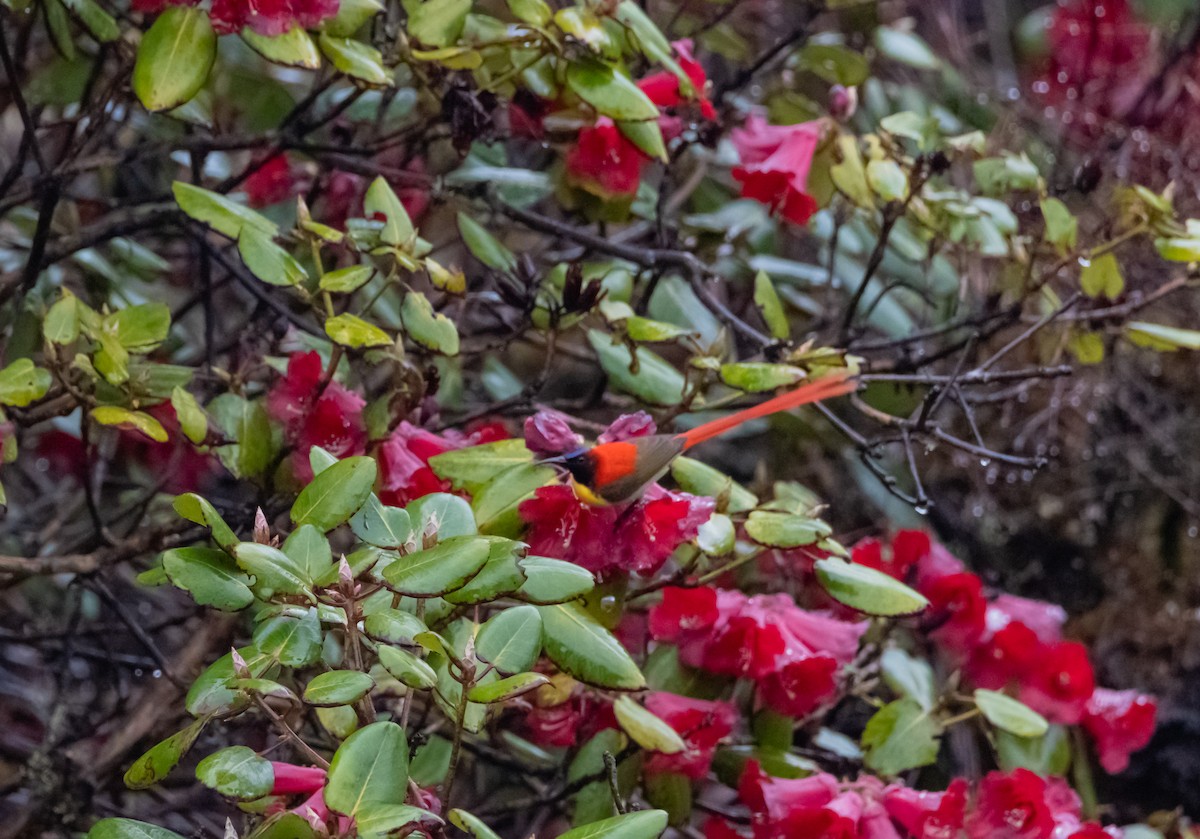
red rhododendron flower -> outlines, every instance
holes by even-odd
[[[1042,643],[1055,643],[1062,640],[1062,628],[1067,618],[1065,610],[1056,604],[1002,593],[990,602],[987,612],[987,629],[994,632],[1013,621],[1020,622],[1031,630]]]
[[[1131,690],[1119,691],[1097,688],[1087,702],[1082,724],[1095,741],[1101,765],[1108,772],[1114,774],[1122,772],[1128,767],[1130,754],[1146,746],[1154,733],[1157,709],[1155,698]]]
[[[965,572],[940,577],[922,588],[922,593],[931,601],[925,616],[928,623],[934,627],[930,635],[947,649],[956,654],[968,654],[984,634],[987,605],[982,592],[982,583],[976,575]]]
[[[380,445],[376,453],[380,472],[380,500],[386,505],[403,506],[415,499],[432,493],[449,491],[452,485],[438,476],[429,465],[429,460],[436,455],[462,447],[462,443],[416,427],[405,421],[400,424],[386,441]]]
[[[570,700],[562,703],[546,707],[535,706],[525,715],[525,723],[529,739],[536,744],[549,747],[569,747],[575,744],[582,719],[582,709]]]
[[[1043,648],[1030,675],[1022,684],[1020,699],[1052,722],[1067,724],[1077,724],[1083,716],[1087,702],[1095,688],[1094,673],[1084,646],[1076,642],[1061,642]]]
[[[644,164],[649,160],[629,139],[624,136],[610,119],[601,117],[594,126],[582,128],[575,144],[565,156],[565,169],[568,182],[604,200],[629,199],[637,193]]]
[[[1047,783],[1043,778],[1025,769],[1018,769],[1009,774],[990,772],[980,783],[974,811],[966,819],[967,832],[971,839],[1049,839],[1054,829],[1054,816],[1046,801]]]
[[[1127,0],[1067,0],[1058,4],[1048,29],[1051,61],[1045,77],[1045,86],[1050,91],[1064,93],[1072,88],[1126,80],[1137,75],[1137,70],[1145,59],[1149,41],[1149,31],[1136,17]]]
[[[733,169],[732,176],[742,184],[742,197],[751,198],[769,206],[772,211],[797,224],[805,225],[818,208],[816,202],[806,191],[808,176],[813,157],[824,133],[821,123],[816,121],[792,126],[772,126],[760,117],[751,115],[743,128],[731,131],[731,137],[740,155],[741,165]]]
[[[967,785],[964,779],[955,779],[944,792],[925,792],[894,784],[886,788],[883,797],[883,805],[890,817],[915,839],[943,839],[959,835],[964,823],[966,805]]]
[[[620,570],[645,574],[654,574],[681,544],[693,538],[715,509],[714,500],[651,486],[640,500],[627,507],[596,507],[579,502],[570,486],[552,485],[537,489],[534,497],[520,504],[519,514],[530,525],[525,538],[533,554],[569,560],[601,576]]]
[[[682,774],[694,780],[703,779],[708,772],[716,748],[720,741],[731,734],[738,719],[737,709],[731,703],[694,699],[664,692],[653,692],[647,695],[645,702],[646,708],[669,725],[681,736],[687,746],[683,752],[670,755],[659,753],[652,754],[645,763],[644,770],[647,774],[670,772]]]
[[[214,27],[219,34],[233,34],[248,26],[263,36],[271,37],[284,34],[294,27],[313,28],[329,17],[336,15],[339,7],[339,0],[213,0],[210,15]]]
[[[314,352],[292,354],[289,361],[286,374],[268,394],[266,404],[269,415],[283,424],[285,437],[294,448],[292,464],[297,477],[307,482],[312,476],[309,453],[313,446],[320,446],[338,458],[364,453],[367,433],[361,416],[365,402],[362,397],[333,380],[321,387],[323,368],[320,356]]]
[[[272,156],[255,167],[253,172],[244,180],[243,187],[251,207],[260,208],[281,202],[291,197],[295,192],[296,184],[287,155],[282,153]]]
[[[851,561],[886,573],[900,581],[906,580],[910,571],[922,557],[928,553],[929,545],[929,536],[919,531],[900,531],[890,545],[886,546],[882,541],[874,538],[867,538],[859,541],[851,550]]]
[[[678,56],[678,64],[692,84],[703,118],[711,120],[716,118],[716,110],[707,97],[708,78],[704,68],[693,56],[691,40],[679,40],[672,44]],[[654,104],[661,108],[671,108],[681,106],[687,101],[681,94],[679,78],[673,72],[663,71],[647,75],[638,82],[638,86]]]
[[[224,471],[220,461],[212,454],[199,451],[183,436],[172,405],[164,402],[149,408],[145,411],[161,423],[169,438],[162,442],[151,440],[139,431],[122,428],[118,442],[118,461],[139,465],[154,475],[163,478],[162,490],[176,494],[201,490]]]
[[[274,780],[270,795],[284,795],[296,793],[311,793],[319,790],[323,787],[326,777],[326,770],[318,767],[305,767],[284,763],[272,761],[271,765],[274,773]]]
[[[698,637],[705,637],[720,617],[720,591],[710,587],[685,588],[671,586],[663,589],[662,602],[649,611],[649,626],[652,636],[657,639],[674,642],[683,650],[688,641]]]
[[[1014,621],[1007,624],[993,634],[975,650],[968,663],[967,670],[975,686],[993,690],[1001,689],[1011,682],[1023,680],[1033,668],[1042,646],[1036,634],[1023,623]]]
[[[778,670],[767,675],[759,684],[760,696],[766,705],[782,714],[798,718],[807,716],[836,695],[837,687],[836,675],[840,664],[828,655],[816,655],[787,662]]]

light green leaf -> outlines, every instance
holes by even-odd
[[[468,812],[460,809],[452,809],[449,814],[450,822],[464,832],[469,834],[475,839],[500,839],[499,835],[490,829],[482,820]],[[516,2],[523,2],[523,0],[516,0]],[[540,3],[543,0],[535,0]]]
[[[351,531],[361,540],[381,548],[397,548],[406,544],[413,531],[412,523],[409,514],[403,509],[383,505],[372,491],[366,502],[350,520]]]
[[[306,609],[303,617],[280,615],[266,620],[254,630],[254,645],[262,653],[270,656],[281,664],[288,667],[301,667],[311,665],[319,659],[324,638],[317,609]]]
[[[672,476],[682,489],[692,494],[716,498],[728,495],[728,502],[724,510],[732,514],[750,511],[757,507],[759,502],[756,496],[718,470],[699,461],[685,456],[679,456],[672,462],[671,471]]]
[[[901,649],[893,647],[888,649],[882,654],[880,662],[882,675],[888,687],[901,696],[914,699],[924,711],[932,710],[936,703],[936,691],[933,670],[927,661],[913,656]]]
[[[98,822],[88,831],[86,839],[184,839],[179,834],[152,824],[125,818],[108,818]]]
[[[391,345],[392,338],[382,329],[352,314],[345,313],[325,320],[325,330],[330,339],[340,345],[356,349]]]
[[[132,89],[147,110],[158,111],[175,108],[191,100],[206,82],[216,57],[216,35],[206,12],[198,8],[182,6],[169,6],[155,21],[140,42],[132,75]]]
[[[0,404],[18,407],[24,407],[41,398],[48,392],[52,379],[48,370],[35,366],[29,358],[21,358],[11,363],[0,372]]]
[[[118,39],[121,33],[120,29],[114,18],[93,0],[63,0],[63,5],[78,18],[99,43],[109,43]]]
[[[405,208],[386,180],[381,176],[375,179],[368,188],[364,198],[364,211],[368,218],[374,217],[378,214],[383,216],[384,226],[380,234],[380,242],[400,248],[410,246],[416,238],[416,231]]]
[[[942,726],[913,699],[903,698],[883,707],[868,722],[862,736],[862,743],[866,749],[865,762],[868,767],[883,775],[895,775],[908,770],[936,762]]]
[[[146,789],[162,781],[189,751],[208,721],[208,716],[195,721],[185,728],[158,743],[141,756],[129,767],[124,776],[124,781],[127,787],[135,790]]]
[[[405,295],[401,310],[401,316],[407,335],[420,345],[436,352],[451,356],[456,355],[459,350],[459,335],[454,322],[444,315],[434,312],[432,305],[426,296],[420,292],[410,291]]]
[[[557,839],[656,839],[666,830],[668,823],[668,814],[663,810],[654,809],[628,813],[578,827],[561,834]]]
[[[237,394],[226,392],[219,395],[208,404],[208,411],[226,437],[233,439],[236,443],[217,447],[216,451],[222,462],[235,476],[244,478],[258,476],[270,464],[275,453],[270,422],[262,400],[248,400]]]
[[[1173,351],[1179,349],[1200,350],[1200,330],[1183,329],[1159,324],[1137,321],[1126,324],[1126,333],[1130,340],[1139,345],[1159,350]]]
[[[630,78],[601,61],[586,58],[570,64],[567,70],[567,83],[573,92],[598,112],[615,120],[641,121],[658,119],[658,109]]]
[[[615,386],[640,398],[649,404],[662,406],[677,405],[683,398],[684,380],[682,374],[659,356],[644,348],[638,350],[636,372],[630,369],[634,358],[625,344],[613,344],[609,335],[593,328],[588,333],[588,338],[604,370],[612,379]]]
[[[517,606],[508,608],[492,617],[481,626],[476,639],[476,654],[481,660],[491,663],[499,673],[506,674],[528,671],[537,660],[542,648],[543,623],[538,608],[531,606]]]
[[[460,212],[457,217],[458,227],[464,243],[470,252],[483,264],[497,271],[510,272],[516,269],[517,261],[513,253],[482,226],[467,214]]]
[[[1046,719],[1023,703],[1002,693],[984,689],[978,689],[973,693],[976,705],[985,718],[995,727],[1023,738],[1036,738],[1045,735],[1049,729],[1049,724]]]
[[[390,588],[402,594],[417,597],[432,597],[441,595],[461,588],[482,569],[489,557],[490,545],[486,539],[474,536],[459,536],[439,541],[436,546],[404,556],[387,566],[382,573]]]
[[[641,690],[646,684],[638,667],[618,640],[585,611],[574,604],[537,607],[543,622],[542,639],[546,654],[560,669],[580,681],[598,687],[616,690]]]
[[[553,481],[556,472],[550,467],[531,462],[515,466],[496,476],[476,491],[472,505],[480,532],[499,535],[519,535],[524,526],[518,515],[518,507],[521,502],[533,496],[535,490]]]
[[[324,791],[324,798],[328,807],[336,812],[353,817],[375,805],[386,804],[404,804],[408,791],[408,746],[404,729],[392,722],[383,721],[368,725],[351,734],[336,752],[332,761]]]
[[[250,27],[243,28],[240,34],[247,44],[266,59],[277,64],[315,70],[319,68],[321,63],[320,53],[311,36],[301,26],[297,25],[282,34],[270,37],[259,34]]]
[[[300,568],[306,569],[311,578],[316,579],[328,571],[333,562],[332,554],[329,542],[322,530],[310,524],[305,524],[294,530],[287,538],[280,549]]]
[[[631,120],[618,120],[616,124],[620,132],[648,157],[666,163],[669,159],[661,128],[656,120],[635,121]]]
[[[432,532],[437,534],[442,540],[457,536],[475,535],[476,531],[475,519],[470,506],[463,498],[446,493],[432,493],[414,501],[405,508],[412,521],[414,532],[421,534]]]
[[[277,548],[253,542],[242,542],[235,548],[234,553],[238,566],[255,577],[254,588],[266,597],[274,593],[297,594],[306,594],[311,598],[311,579],[306,568],[299,566],[289,557]]]
[[[65,289],[61,298],[50,307],[43,322],[43,334],[46,340],[59,345],[66,345],[72,343],[79,337],[79,327],[80,309],[82,305],[78,299]]]
[[[456,489],[465,489],[473,494],[477,489],[509,469],[532,461],[533,455],[526,446],[524,440],[518,437],[445,452],[430,458],[429,463],[438,476],[451,482]]]
[[[446,47],[455,43],[461,35],[469,12],[472,6],[472,0],[401,0],[408,17],[407,28],[410,35],[419,42],[432,47]]]
[[[220,194],[178,180],[171,186],[176,201],[185,214],[197,221],[202,222],[231,240],[238,240],[244,226],[249,226],[270,237],[274,237],[278,231],[278,226],[264,216],[249,208],[239,204]]]
[[[323,32],[319,37],[318,42],[321,51],[335,68],[344,74],[373,86],[387,86],[391,81],[391,75],[384,65],[381,53],[375,48],[355,39],[343,37],[335,37]]]
[[[687,747],[680,735],[668,724],[644,707],[628,696],[621,696],[613,704],[613,710],[618,722],[628,735],[644,749],[665,754],[677,754],[684,751]]]
[[[595,582],[590,572],[574,563],[545,557],[531,556],[520,560],[526,579],[516,594],[520,599],[539,605],[551,605],[573,601],[594,588]]]
[[[866,170],[867,182],[873,191],[886,202],[902,200],[906,196],[908,188],[908,180],[903,170],[893,160],[871,160],[867,165]]]
[[[1155,240],[1155,246],[1162,258],[1174,262],[1193,262],[1200,261],[1200,237],[1193,237],[1187,238],[1161,238]]]
[[[323,31],[332,36],[347,38],[352,36],[383,9],[383,4],[376,0],[340,0],[337,14],[323,23]]]
[[[526,580],[525,573],[518,561],[528,548],[523,543],[496,536],[485,537],[490,547],[488,559],[481,570],[463,587],[445,595],[446,602],[458,605],[467,605],[492,601],[517,591]]]
[[[831,535],[832,531],[828,524],[819,519],[783,512],[756,510],[750,514],[745,526],[747,535],[760,544],[778,548],[794,548],[813,544]]]
[[[1119,262],[1113,253],[1105,253],[1090,260],[1082,267],[1080,279],[1082,291],[1090,297],[1095,298],[1102,295],[1115,300],[1124,291],[1125,283]]]
[[[306,703],[320,707],[329,707],[352,704],[363,698],[374,686],[374,681],[368,674],[350,670],[332,670],[319,674],[309,681],[304,691],[303,698]]]
[[[192,443],[199,445],[206,439],[208,430],[208,418],[194,396],[182,387],[177,386],[172,390],[171,403],[177,419],[184,434]]]
[[[809,43],[801,49],[798,56],[802,66],[831,84],[838,84],[848,87],[855,87],[863,83],[869,77],[870,65],[866,58],[861,54],[838,44],[817,44]]]
[[[393,608],[384,610],[367,615],[364,621],[364,632],[371,639],[393,645],[413,645],[415,636],[428,630],[425,624],[412,613]]]
[[[886,58],[923,70],[938,70],[941,66],[941,62],[926,42],[917,35],[882,25],[876,29],[874,35],[875,46]]]
[[[790,325],[779,297],[769,276],[766,272],[759,270],[756,275],[754,285],[754,303],[758,306],[764,321],[773,337],[785,341],[790,335]]]
[[[238,544],[239,540],[211,503],[206,499],[194,493],[185,493],[175,497],[172,508],[183,518],[211,529],[213,539],[223,548],[230,552]]]
[[[269,793],[274,783],[274,773],[271,762],[244,746],[232,746],[216,752],[203,759],[196,768],[196,777],[206,786],[225,796],[239,800],[248,801],[261,798]]]
[[[469,691],[468,697],[470,701],[482,704],[490,704],[501,703],[523,695],[551,682],[544,674],[528,672],[518,674],[493,682],[477,685]]]
[[[808,377],[804,370],[790,365],[761,362],[744,362],[738,363],[723,364],[720,369],[721,380],[727,385],[748,392],[762,392],[792,385]]]
[[[108,426],[116,426],[121,428],[138,432],[153,441],[162,443],[168,441],[168,435],[159,421],[149,414],[116,406],[98,406],[91,411],[91,418],[97,423]]]
[[[370,279],[374,272],[374,268],[366,265],[353,265],[324,274],[321,278],[319,285],[320,289],[336,293],[350,293],[358,289]]]
[[[308,275],[304,268],[293,256],[272,240],[271,236],[253,226],[243,225],[237,241],[239,254],[246,266],[255,277],[268,284],[283,287],[291,287],[307,281]]]
[[[387,672],[407,687],[421,690],[430,689],[437,684],[437,674],[426,661],[407,651],[387,645],[380,645],[377,650],[380,663]]]
[[[815,568],[818,579],[827,592],[839,602],[870,615],[885,616],[897,616],[913,614],[924,610],[930,602],[920,594],[887,574],[872,568],[835,558],[828,558],[816,561]]]
[[[200,547],[184,547],[166,551],[162,557],[162,565],[172,584],[190,593],[198,604],[229,611],[237,611],[249,605],[254,599],[250,587],[250,578],[240,570],[228,554],[224,551]]]
[[[346,521],[365,503],[373,488],[377,471],[375,461],[368,457],[358,456],[343,459],[319,474],[300,494],[291,510],[291,519],[297,525],[312,524],[322,530],[329,531]]]
[[[1067,252],[1072,250],[1076,247],[1078,234],[1078,221],[1061,200],[1051,197],[1041,199],[1041,209],[1044,221],[1046,240],[1057,247],[1062,252]]]

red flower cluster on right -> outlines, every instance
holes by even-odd
[[[914,586],[931,601],[922,624],[941,650],[975,686],[995,690],[1011,689],[1020,700],[1056,724],[1081,724],[1094,737],[1103,767],[1112,774],[1126,769],[1131,753],[1147,745],[1154,731],[1156,706],[1154,698],[1131,691],[1118,692],[1096,687],[1094,672],[1085,646],[1061,637],[1067,614],[1055,604],[1003,594],[988,600],[981,579],[921,531],[900,531],[888,549],[874,538],[862,541],[852,549],[852,561],[884,571]]]
[[[748,596],[739,591],[703,587],[689,588],[669,587],[664,589],[662,603],[649,611],[649,630],[656,640],[676,643],[684,663],[716,674],[749,679],[756,683],[761,702],[787,716],[804,717],[836,695],[838,671],[853,660],[868,623],[843,621],[829,615],[803,610],[786,594]]]
[[[824,772],[800,779],[781,779],[766,775],[756,761],[749,762],[741,778],[738,795],[750,809],[753,839],[946,839],[964,835],[973,839],[1120,839],[1122,831],[1083,821],[1080,798],[1059,778],[1046,779],[1021,768],[1010,773],[990,772],[978,785],[973,796],[968,796],[967,782],[958,778],[943,792],[920,792],[896,783],[886,786],[873,777],[865,776],[846,783]],[[724,820],[712,819],[706,825],[706,839],[743,839],[744,835]]]

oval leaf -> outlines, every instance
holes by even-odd
[[[219,751],[203,759],[196,768],[196,777],[206,786],[230,798],[247,801],[263,797],[270,792],[274,783],[274,773],[271,762],[261,757],[250,748],[243,746],[233,746]]]
[[[326,532],[349,519],[366,501],[373,488],[377,472],[375,461],[368,457],[359,456],[344,459],[324,470],[301,492],[291,510],[291,519],[296,525],[311,524]]]
[[[334,755],[324,790],[324,799],[330,809],[352,817],[372,805],[404,804],[408,791],[408,747],[404,729],[392,722],[383,721],[370,724],[350,735]]]
[[[547,656],[561,669],[578,680],[598,687],[620,690],[638,690],[645,687],[645,680],[637,666],[618,640],[586,612],[573,603],[553,606],[537,607],[541,614],[543,625],[542,639]]]
[[[1042,737],[1049,729],[1049,723],[1045,718],[1023,703],[1002,693],[984,689],[977,689],[973,695],[977,706],[986,719],[995,727],[1020,737],[1029,738]]]
[[[368,675],[362,672],[346,670],[333,670],[318,675],[309,682],[304,691],[303,698],[307,703],[321,707],[328,707],[352,704],[363,698],[374,685],[374,680]]]
[[[382,573],[391,588],[399,593],[415,597],[434,597],[460,589],[482,569],[490,554],[490,543],[481,537],[463,536],[451,538],[441,542],[432,548],[405,556],[392,563]]]
[[[198,8],[171,5],[156,19],[139,44],[132,79],[133,90],[148,111],[159,111],[177,107],[191,100],[207,80],[216,56],[217,37],[206,12]]]
[[[829,594],[841,603],[870,615],[885,616],[910,615],[921,611],[929,605],[929,601],[922,595],[883,572],[836,558],[829,558],[816,561],[815,568],[818,579]]]

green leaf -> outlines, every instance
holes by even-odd
[[[374,273],[374,268],[366,265],[354,265],[327,273],[321,277],[319,285],[320,289],[336,293],[351,293],[366,283]]]
[[[929,605],[929,601],[917,592],[883,572],[834,557],[816,561],[815,568],[818,579],[827,592],[839,602],[870,615],[885,616],[897,616],[914,614],[923,610]]]
[[[45,396],[50,386],[52,378],[50,372],[37,366],[27,357],[15,361],[0,371],[0,403],[17,407],[24,407]]]
[[[274,783],[274,773],[271,762],[244,746],[232,746],[214,753],[200,761],[196,769],[196,777],[206,786],[227,797],[244,801],[257,799],[269,794]]]
[[[147,789],[163,780],[188,752],[208,722],[208,716],[195,721],[185,728],[158,743],[141,756],[129,767],[124,776],[124,782],[128,788],[136,790]]]
[[[410,779],[421,786],[428,787],[442,783],[447,775],[453,749],[451,740],[434,734],[426,742],[418,748],[410,764]]]
[[[592,590],[595,584],[594,578],[590,572],[574,563],[545,557],[529,556],[520,561],[526,580],[517,592],[519,598],[538,605],[552,605],[572,601]]]
[[[803,47],[798,54],[801,65],[819,77],[832,84],[840,84],[846,87],[855,87],[867,80],[870,72],[869,62],[862,54],[837,44],[810,44]]]
[[[108,43],[116,40],[120,37],[121,31],[114,18],[110,15],[97,3],[92,0],[63,0],[63,5],[75,15],[99,43]]]
[[[713,513],[708,520],[700,527],[695,540],[698,547],[705,553],[711,556],[720,556],[732,552],[736,544],[736,529],[731,519],[726,515],[719,513]]]
[[[754,283],[754,303],[758,306],[764,321],[773,337],[785,341],[790,335],[790,325],[779,297],[767,272],[759,270],[756,275]]]
[[[418,823],[427,826],[442,824],[442,820],[436,814],[414,806],[403,804],[371,804],[365,806],[355,819],[355,826],[359,839],[385,839],[396,836],[401,828]],[[408,835],[416,836],[431,835],[421,830]]]
[[[876,29],[874,35],[875,46],[885,57],[918,69],[927,70],[938,70],[941,66],[941,62],[926,42],[917,35],[882,25]]]
[[[1051,197],[1047,197],[1042,199],[1040,204],[1045,226],[1045,237],[1047,241],[1054,245],[1062,252],[1068,252],[1076,248],[1078,233],[1078,221],[1061,200]]]
[[[392,81],[391,75],[384,65],[381,53],[377,49],[355,39],[343,37],[334,37],[323,32],[319,37],[318,42],[321,51],[337,70],[349,76],[374,86],[386,86]]]
[[[429,464],[438,476],[451,482],[456,489],[465,489],[472,493],[501,473],[513,467],[530,462],[533,458],[523,439],[518,437],[446,452],[430,457]]]
[[[410,291],[405,295],[401,310],[401,317],[408,336],[417,343],[426,348],[450,356],[457,355],[459,350],[459,335],[454,322],[444,315],[434,312],[432,305],[426,296],[420,292]]]
[[[390,588],[402,594],[417,597],[433,597],[460,589],[483,568],[489,557],[490,545],[487,540],[474,536],[460,536],[443,540],[433,547],[404,556],[388,566],[382,573]]]
[[[227,653],[208,667],[194,682],[186,695],[185,702],[188,712],[195,716],[222,712],[243,706],[247,701],[241,693],[230,686],[235,677],[231,652]],[[277,666],[276,662],[253,647],[244,647],[236,650],[246,663],[250,676],[255,678],[264,676]]]
[[[216,57],[217,38],[207,13],[201,9],[183,6],[169,6],[155,21],[140,42],[132,75],[132,89],[147,110],[158,111],[175,108],[191,100],[206,82]]]
[[[173,509],[185,519],[210,528],[214,541],[229,552],[240,542],[235,534],[208,500],[194,493],[185,493],[176,497],[173,502]]]
[[[353,704],[364,697],[374,686],[374,681],[368,674],[350,670],[332,670],[320,674],[310,680],[304,691],[303,698],[306,703],[320,707],[328,707]]]
[[[311,524],[324,531],[329,531],[346,521],[366,502],[373,489],[377,471],[375,461],[368,457],[357,456],[343,459],[322,472],[302,491],[291,509],[291,519],[296,525]]]
[[[414,530],[418,535],[432,532],[437,534],[441,540],[457,536],[474,535],[477,531],[474,517],[470,505],[462,498],[446,493],[434,493],[422,497],[409,504],[406,508],[412,521]]]
[[[249,46],[269,61],[285,66],[292,66],[307,69],[320,69],[321,58],[315,42],[302,26],[296,25],[285,33],[270,37],[259,34],[250,27],[243,28],[240,35]]]
[[[241,542],[234,550],[234,555],[240,568],[256,577],[253,587],[264,597],[270,597],[273,593],[294,594],[306,594],[311,600],[312,594],[310,588],[312,581],[307,569],[300,566],[280,550],[271,546],[252,542]]]
[[[788,365],[760,362],[737,363],[723,364],[720,369],[721,380],[727,385],[748,392],[757,392],[768,391],[795,384],[807,377],[806,372],[800,368]]]
[[[257,627],[254,633],[254,644],[257,649],[287,667],[304,667],[315,663],[320,657],[324,640],[317,609],[307,609],[304,616],[299,618],[285,615],[276,616],[265,621]]]
[[[1162,258],[1174,262],[1193,262],[1200,261],[1200,238],[1194,237],[1187,238],[1161,238],[1155,240],[1155,246]]]
[[[121,346],[132,353],[145,353],[157,347],[168,336],[170,324],[170,308],[164,304],[153,303],[130,306],[117,311],[112,316],[116,329],[116,336]]]
[[[601,61],[585,58],[569,65],[567,71],[567,84],[578,97],[602,114],[616,120],[628,120],[632,121],[657,120],[658,108],[637,86],[630,78]]]
[[[531,462],[515,466],[496,476],[476,491],[472,505],[479,530],[483,533],[518,535],[523,527],[518,514],[518,507],[521,502],[533,496],[535,490],[553,481],[556,472],[550,467]]]
[[[368,218],[383,215],[384,226],[379,235],[380,241],[386,244],[401,248],[409,247],[416,238],[416,231],[406,210],[398,197],[384,178],[380,176],[375,179],[368,188],[364,197],[364,212]]]
[[[310,578],[315,579],[328,572],[333,561],[330,545],[323,531],[309,523],[299,527],[290,534],[280,548],[293,562],[298,568],[305,569]]]
[[[460,809],[452,809],[449,813],[450,822],[465,833],[469,833],[474,839],[500,839],[499,835],[490,829],[482,820],[468,812]],[[510,6],[515,2],[528,2],[528,0],[510,0]],[[543,0],[533,0],[538,3]]]
[[[645,680],[637,666],[619,641],[584,610],[574,604],[537,607],[541,614],[543,626],[542,639],[547,656],[563,671],[580,681],[597,687],[619,690],[639,690],[645,687]]]
[[[666,163],[669,159],[667,150],[660,126],[656,120],[637,121],[625,120],[619,120],[616,124],[620,132],[648,157]]]
[[[759,502],[756,496],[713,467],[691,458],[680,456],[675,459],[671,465],[671,475],[682,489],[692,494],[716,498],[728,494],[727,512],[733,514],[750,511],[757,507]]]
[[[491,601],[517,591],[526,580],[524,570],[518,561],[527,549],[526,545],[506,538],[491,536],[486,538],[490,546],[488,559],[482,568],[465,586],[445,595],[446,602],[458,605],[467,605]]]
[[[634,358],[625,344],[613,344],[609,335],[593,328],[588,333],[588,338],[604,370],[611,378],[616,387],[638,397],[650,405],[669,406],[678,404],[683,399],[684,381],[682,374],[659,356],[644,348],[638,350],[636,371],[630,369]]]
[[[79,330],[80,309],[83,304],[72,294],[68,291],[64,290],[61,298],[50,307],[43,322],[43,334],[46,340],[52,343],[63,345],[71,344],[78,338]]]
[[[250,225],[243,225],[237,240],[239,254],[246,266],[255,277],[268,284],[283,287],[292,287],[307,281],[308,275],[302,265],[288,252],[273,241],[270,235]]]
[[[912,656],[903,650],[894,647],[888,649],[882,654],[880,662],[882,675],[887,685],[900,696],[910,698],[917,702],[924,711],[932,710],[936,703],[936,691],[933,670],[927,661]]]
[[[981,191],[988,195],[1001,196],[1010,191],[1030,191],[1039,189],[1041,182],[1040,174],[1035,164],[1024,154],[1018,155],[1006,154],[1000,157],[988,158],[976,161],[973,165],[973,173]]]
[[[345,313],[328,319],[325,323],[325,331],[329,338],[336,343],[353,349],[387,346],[392,343],[392,338],[382,329],[352,314]]]
[[[1004,771],[1011,771],[1017,768],[1024,768],[1044,776],[1054,775],[1065,776],[1071,760],[1070,740],[1065,726],[1053,725],[1044,736],[1033,738],[1019,737],[1002,730],[996,731],[996,749],[998,762]]]
[[[539,614],[538,606],[517,606],[508,608],[492,617],[480,627],[476,640],[476,654],[482,660],[492,664],[499,673],[508,674],[527,671],[534,665],[541,651],[543,638],[543,615]]]
[[[1126,324],[1126,333],[1130,340],[1137,344],[1159,350],[1173,351],[1179,349],[1200,350],[1200,330],[1183,329],[1159,324],[1137,321]]]
[[[437,685],[437,674],[426,661],[407,651],[387,645],[380,645],[377,650],[380,663],[387,672],[407,687],[415,689],[429,689]]]
[[[460,212],[457,217],[457,224],[464,243],[468,249],[481,263],[497,271],[508,272],[515,270],[517,263],[516,258],[510,250],[502,244],[481,225],[465,213]]]
[[[875,193],[886,202],[899,201],[906,196],[908,188],[908,180],[903,170],[894,161],[886,160],[873,160],[868,163],[866,169],[866,176],[868,184]]]
[[[516,674],[498,681],[485,684],[478,684],[469,691],[468,696],[470,701],[482,704],[490,704],[501,703],[523,695],[550,683],[549,677],[539,673],[528,672]]]
[[[455,43],[462,34],[468,14],[472,6],[472,0],[401,0],[408,17],[407,30],[412,37],[423,44],[434,47],[446,47]]]
[[[866,749],[865,762],[868,767],[883,775],[895,775],[907,770],[931,764],[936,761],[942,729],[938,722],[913,699],[903,698],[883,707],[868,722],[862,736],[862,743]]]
[[[279,230],[276,224],[257,212],[233,201],[223,195],[177,180],[172,186],[174,197],[184,213],[195,220],[205,224],[230,239],[238,240],[244,226],[249,226],[270,237],[274,237]]]
[[[364,621],[364,631],[369,638],[389,644],[396,645],[400,644],[413,645],[415,636],[428,630],[426,625],[413,614],[394,608],[384,610],[367,615]]]
[[[202,547],[185,547],[166,551],[162,557],[162,565],[172,584],[190,593],[198,604],[228,611],[237,611],[251,604],[254,598],[250,588],[250,578],[240,570],[226,552]]]
[[[1036,738],[1045,735],[1049,729],[1049,724],[1046,719],[1023,703],[1002,693],[984,689],[978,689],[973,693],[977,707],[990,724],[1000,729],[1023,738]]]
[[[352,36],[383,9],[383,5],[377,0],[341,0],[336,16],[323,22],[323,31],[332,36],[348,38]]]
[[[172,389],[171,403],[177,419],[184,434],[192,443],[199,445],[207,438],[208,422],[207,416],[201,408],[193,395],[182,387],[177,386]]]
[[[656,839],[666,830],[668,823],[668,814],[662,810],[642,810],[621,815],[578,827],[561,834],[557,839]]]
[[[383,721],[367,725],[349,736],[334,755],[324,790],[324,798],[328,807],[336,812],[353,817],[374,805],[385,804],[404,804],[408,791],[408,747],[404,729],[392,722]]]
[[[613,709],[618,722],[628,735],[644,749],[665,754],[677,754],[684,751],[687,747],[680,735],[668,724],[644,707],[628,696],[621,696],[613,704]]]
[[[659,321],[635,315],[631,315],[623,319],[624,330],[632,340],[640,342],[662,342],[675,340],[681,337],[695,335],[690,329]]]
[[[411,519],[406,510],[384,505],[372,491],[363,505],[350,520],[351,531],[361,540],[381,548],[397,548],[407,543],[413,531]]]
[[[1119,263],[1115,255],[1110,252],[1091,259],[1082,267],[1080,279],[1082,290],[1090,297],[1095,298],[1103,295],[1111,299],[1116,299],[1124,290],[1125,282]]]
[[[746,534],[760,544],[778,548],[795,548],[814,544],[831,535],[832,531],[829,525],[819,519],[782,512],[756,510],[750,514],[745,526]]]
[[[86,839],[184,839],[179,834],[152,824],[130,819],[120,818],[108,818],[98,822],[88,831]]]
[[[154,442],[164,443],[169,439],[167,433],[159,421],[149,414],[120,407],[104,405],[94,408],[91,413],[91,418],[100,425],[115,426],[125,429],[138,432]]]
[[[225,436],[238,442],[220,446],[216,450],[223,464],[237,477],[252,477],[261,474],[271,462],[275,453],[270,422],[262,400],[250,401],[237,394],[227,392],[219,395],[208,404],[208,411]]]

